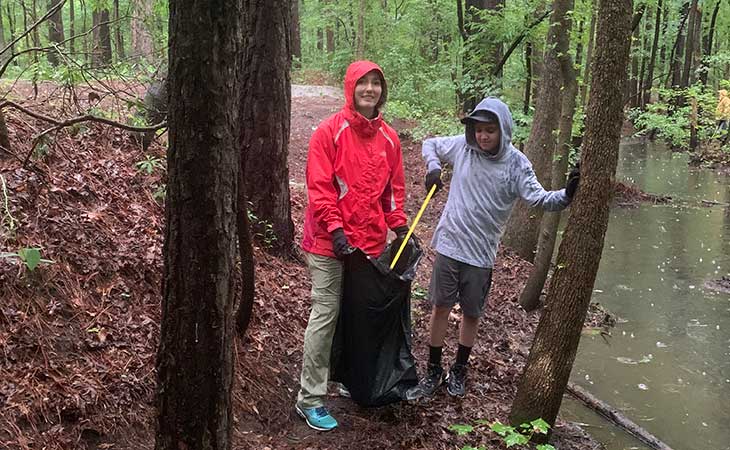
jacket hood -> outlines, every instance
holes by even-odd
[[[501,134],[500,139],[500,147],[496,155],[491,155],[484,152],[480,149],[476,141],[475,133],[475,129],[473,121],[467,121],[465,133],[467,144],[470,148],[481,152],[491,159],[499,159],[506,153],[511,144],[513,125],[513,121],[511,113],[508,106],[500,100],[494,97],[486,97],[480,102],[470,114],[471,116],[479,111],[487,111],[496,115],[499,121],[499,125]]]
[[[382,90],[381,96],[376,108],[379,115],[380,111],[387,98],[387,87],[383,71],[378,65],[370,61],[364,60],[360,60],[354,62],[349,65],[346,71],[344,82],[345,108],[356,114],[354,99],[354,92],[357,81],[369,72],[375,70],[379,75],[381,80]]]

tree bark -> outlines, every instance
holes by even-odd
[[[141,58],[148,59],[152,57],[153,49],[153,44],[151,32],[145,19],[151,17],[153,13],[152,4],[151,0],[132,0],[132,16],[130,21],[131,35],[131,55],[137,58]]]
[[[647,71],[643,84],[643,90],[642,109],[651,101],[651,91],[654,79],[654,72],[658,48],[662,15],[663,0],[659,0],[656,10],[653,38]]]
[[[75,51],[76,51],[75,46],[75,40],[74,36],[76,35],[75,12],[75,7],[74,0],[69,0],[69,50],[72,57],[76,58]]]
[[[682,77],[682,65],[681,61],[685,45],[684,30],[689,14],[689,1],[683,4],[682,8],[680,25],[677,32],[675,43],[670,56],[670,63],[671,83],[666,87],[675,87],[680,85]]]
[[[561,109],[561,89],[562,83],[561,58],[569,58],[571,19],[569,13],[573,6],[573,0],[554,0],[553,11],[550,20],[551,24],[547,40],[548,53],[545,62],[545,71],[535,103],[535,113],[531,130],[525,149],[525,154],[531,162],[539,182],[549,191],[551,185],[552,160],[556,145],[556,131],[559,127],[559,115],[554,113]],[[542,208],[532,208],[521,199],[514,208],[505,229],[504,243],[515,250],[523,259],[530,261],[534,259],[543,212]]]
[[[273,250],[289,252],[293,244],[294,229],[291,217],[289,175],[287,162],[290,122],[291,94],[290,65],[290,23],[289,0],[279,0],[275,2],[266,2],[262,0],[244,0],[246,30],[250,30],[245,41],[241,79],[243,97],[241,104],[241,119],[243,126],[242,149],[246,166],[246,194],[259,223],[251,224],[256,232],[262,233],[265,221],[272,225],[276,240],[272,244]]]
[[[722,0],[718,0],[713,11],[708,32],[707,37],[705,41],[704,54],[706,58],[712,56],[713,50],[713,41],[714,39],[716,22]],[[709,67],[704,63],[704,69],[701,73],[700,77],[703,85],[707,84],[709,72]]]
[[[586,50],[585,66],[583,74],[583,81],[580,90],[580,105],[582,110],[585,111],[586,104],[588,97],[588,89],[590,81],[590,66],[592,62],[595,35],[596,13],[596,7],[592,11],[589,29],[589,38]],[[599,2],[595,2],[596,6]]]
[[[2,3],[0,0],[0,51],[5,48],[6,44],[5,35],[4,21],[2,17]],[[4,62],[4,61],[6,57],[3,53],[3,55],[0,55],[0,63]]]
[[[158,376],[156,450],[196,449],[201,450],[229,450],[232,423],[231,392],[234,371],[233,362],[235,283],[232,274],[235,269],[238,192],[241,158],[238,140],[240,136],[238,66],[242,36],[240,0],[210,0],[202,3],[189,0],[170,0],[169,133],[168,173],[162,314],[160,342],[157,357]]]
[[[519,299],[520,305],[527,311],[532,311],[539,306],[540,296],[543,290],[551,264],[561,216],[561,212],[546,212],[543,217],[533,269]],[[573,121],[576,105],[577,87],[576,72],[569,55],[561,60],[561,69],[563,81],[562,103],[558,138],[557,143],[557,157],[552,170],[552,181],[554,186],[564,186],[569,162]]]
[[[292,58],[296,61],[301,61],[302,54],[301,53],[301,40],[300,23],[299,0],[291,0],[291,49]],[[329,40],[329,34],[328,36],[328,42]]]
[[[695,29],[699,11],[697,5],[698,0],[692,0],[689,12],[689,24],[687,28],[687,34],[686,45],[684,55],[684,62],[680,87],[688,87],[692,76],[695,39]]]
[[[9,134],[5,117],[4,112],[0,108],[0,147],[6,150],[11,151],[11,145],[9,139]],[[4,159],[8,154],[0,149],[0,160]]]
[[[572,205],[572,209],[559,251],[556,269],[546,301],[548,305],[542,315],[511,411],[510,420],[514,425],[541,418],[553,426],[569,379],[599,264],[608,223],[610,203],[618,158],[620,131],[623,121],[623,90],[629,58],[631,30],[630,23],[632,7],[631,0],[601,0],[599,4],[596,43],[596,57],[591,71],[593,83],[588,108],[581,167],[581,186]]]
[[[122,32],[122,24],[120,14],[119,0],[114,0],[113,4],[114,8],[114,20],[115,40],[116,57],[117,61],[123,60],[125,56],[124,46]]]
[[[532,67],[533,51],[532,44],[529,40],[525,44],[524,54],[525,60],[526,77],[525,86],[523,108],[523,114],[528,115],[530,110],[531,99],[532,79]]]
[[[109,22],[110,16],[108,9],[102,9],[100,10],[94,10],[92,14],[92,18],[94,29],[93,33],[94,41],[94,46],[92,52],[92,64],[96,66],[103,66],[111,64],[112,60],[112,46]]]
[[[634,106],[634,101],[637,97],[637,90],[639,79],[639,58],[638,58],[641,47],[640,40],[640,29],[638,26],[632,28],[633,32],[631,58],[631,67],[629,79],[626,86],[625,95],[625,104],[628,105]],[[634,17],[636,18],[636,13]],[[643,9],[642,12],[643,17]]]

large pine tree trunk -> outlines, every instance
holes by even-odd
[[[599,6],[596,42],[596,55],[592,70],[593,83],[588,107],[581,168],[582,173],[581,186],[574,202],[557,259],[559,269],[554,274],[546,301],[548,305],[541,318],[510,415],[511,423],[516,424],[540,418],[554,425],[577,351],[581,331],[590,299],[601,255],[609,217],[610,199],[612,195],[623,115],[623,90],[629,58],[630,38],[631,0],[601,0]]]
[[[131,50],[132,56],[139,58],[151,58],[153,48],[152,35],[146,20],[153,15],[152,4],[152,0],[132,0],[132,15],[130,23],[131,33]]]
[[[102,9],[100,10],[94,10],[92,14],[92,18],[94,29],[93,34],[94,42],[92,54],[92,64],[95,66],[103,66],[111,64],[112,60],[112,48],[110,28],[109,24],[110,16],[108,9]]]
[[[545,61],[545,70],[535,102],[535,113],[530,135],[525,147],[525,154],[531,161],[538,180],[548,191],[551,186],[551,177],[552,161],[556,143],[556,131],[559,127],[559,115],[554,113],[561,109],[561,90],[562,82],[560,58],[568,58],[571,21],[569,13],[573,4],[573,0],[554,0],[553,11],[550,20],[551,24],[547,41],[548,52]],[[531,262],[534,258],[543,211],[539,208],[532,208],[523,201],[519,201],[513,210],[506,227],[504,243],[515,250],[524,259]]]
[[[190,0],[170,0],[169,133],[168,169],[162,317],[160,341],[157,357],[157,428],[155,449],[160,450],[226,450],[230,448],[231,412],[231,389],[233,381],[234,304],[235,300],[234,276],[237,243],[236,230],[241,154],[238,141],[240,132],[238,67],[242,33],[240,0],[210,0],[202,3]]]
[[[288,166],[287,162],[290,122],[291,99],[289,26],[290,14],[289,0],[266,1],[260,0],[245,0],[244,5],[247,34],[243,56],[241,80],[243,91],[241,119],[243,127],[243,151],[246,168],[246,192],[257,219],[271,223],[276,239],[273,245],[277,250],[290,251],[294,237],[294,229],[291,216]],[[262,232],[262,223],[252,224],[255,231]]]

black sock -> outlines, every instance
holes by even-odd
[[[466,366],[468,361],[469,356],[472,349],[472,347],[468,347],[461,344],[459,344],[456,359],[456,365],[462,365]]]
[[[432,364],[440,366],[441,364],[442,347],[434,347],[429,345],[429,364]]]

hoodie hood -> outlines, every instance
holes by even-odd
[[[466,123],[466,129],[465,134],[468,147],[478,151],[482,153],[491,159],[499,159],[506,154],[511,144],[513,121],[511,113],[507,105],[500,100],[494,97],[488,97],[483,99],[467,117],[465,117]],[[499,121],[500,133],[500,147],[496,155],[491,155],[481,150],[476,141],[474,122],[468,119],[471,115],[479,114],[479,111],[487,111],[496,115]]]
[[[366,136],[372,136],[382,125],[382,116],[381,109],[387,98],[387,87],[382,69],[376,64],[370,61],[364,60],[360,60],[352,63],[348,67],[345,75],[344,86],[345,106],[343,109],[344,114],[349,123],[358,134]],[[381,96],[376,106],[377,116],[370,120],[358,112],[355,107],[354,96],[354,92],[357,81],[369,72],[374,70],[379,74],[381,80],[382,90]]]

